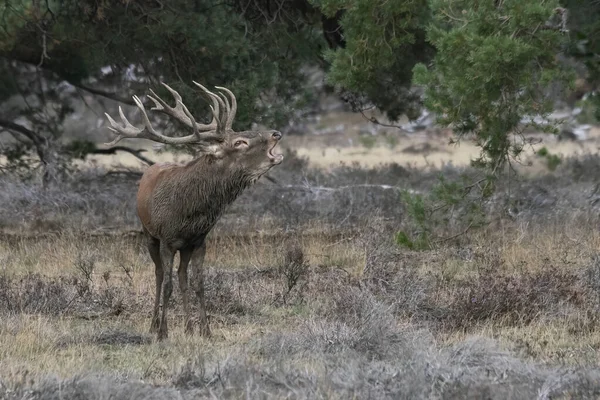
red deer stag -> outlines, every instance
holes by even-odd
[[[181,137],[165,136],[154,129],[139,97],[133,95],[133,100],[141,112],[144,126],[140,128],[133,126],[118,108],[124,126],[120,126],[106,113],[110,125],[109,129],[117,134],[116,139],[107,145],[111,146],[124,138],[142,138],[166,144],[195,144],[198,150],[196,157],[185,165],[169,163],[155,164],[146,170],[140,182],[137,197],[137,211],[148,241],[148,250],[155,266],[156,290],[154,308],[150,331],[156,332],[159,340],[168,338],[167,315],[168,304],[172,293],[172,272],[175,253],[179,250],[180,264],[177,272],[182,296],[185,316],[185,331],[188,335],[194,331],[188,300],[188,278],[187,269],[193,254],[195,259],[192,285],[199,301],[199,316],[200,334],[208,336],[210,332],[205,307],[202,265],[205,252],[205,239],[228,205],[232,203],[243,191],[274,166],[282,163],[283,155],[274,153],[274,148],[283,135],[277,130],[236,132],[231,129],[237,108],[236,98],[230,90],[217,86],[218,94],[213,93],[198,83],[193,83],[200,88],[201,95],[211,104],[212,120],[210,124],[198,124],[184,104],[178,92],[163,83],[176,100],[175,106],[171,107],[151,90],[148,97],[155,105],[152,109],[163,113],[182,123],[191,130],[191,134]],[[159,313],[161,296],[163,309]]]

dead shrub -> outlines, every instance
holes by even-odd
[[[131,308],[131,302],[126,299],[133,297],[121,287],[110,287],[106,286],[97,290],[90,290],[90,286],[86,285],[82,286],[80,278],[72,276],[49,277],[38,274],[29,274],[16,278],[0,275],[0,314],[6,313],[13,314],[23,313],[28,314],[39,314],[55,316],[65,314],[74,314],[94,312],[107,312],[111,315],[119,315],[125,310],[124,304]]]
[[[283,292],[280,297],[284,304],[287,304],[288,300],[291,295],[294,288],[299,287],[295,292],[297,300],[301,303],[303,300],[303,293],[306,286],[306,282],[309,272],[309,266],[304,257],[304,253],[302,248],[297,242],[288,246],[286,250],[283,263],[279,265],[278,272],[283,278],[285,287]]]
[[[452,299],[449,308],[449,312],[443,320],[443,324],[446,329],[460,329],[467,328],[482,322],[492,320],[509,324],[527,324],[538,318],[560,314],[562,308],[568,305],[578,307],[583,306],[585,295],[579,284],[579,279],[576,273],[563,270],[550,265],[547,269],[537,272],[527,272],[517,275],[506,275],[500,272],[489,270],[481,270],[478,279],[461,283],[459,287],[453,288]]]
[[[247,309],[241,297],[241,288],[237,273],[233,272],[218,270],[208,267],[205,271],[204,281],[205,287],[205,298],[207,310],[210,312],[225,315],[231,314],[239,316],[246,314]],[[244,285],[252,285],[246,282]]]
[[[29,274],[19,278],[11,278],[5,275],[0,275],[0,313],[18,314],[16,313],[35,314],[58,315],[68,310],[74,301],[79,296],[77,288],[73,280],[66,277],[54,278],[49,278],[36,274]]]
[[[96,263],[96,257],[92,254],[88,252],[78,252],[74,265],[74,267],[79,278],[78,280],[80,295],[83,295],[90,291],[93,281],[93,274],[95,269]]]

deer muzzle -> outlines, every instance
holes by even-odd
[[[278,131],[274,131],[271,135],[271,142],[273,142],[273,145],[269,148],[268,152],[268,156],[272,163],[276,165],[281,163],[283,160],[283,154],[280,154],[274,153],[274,150],[277,145],[279,141],[282,137],[282,133]]]

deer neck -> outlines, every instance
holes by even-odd
[[[209,156],[204,156],[190,162],[185,168],[185,177],[181,182],[188,197],[190,207],[199,210],[209,210],[210,212],[219,214],[241,194],[251,183],[251,179],[240,166],[233,163],[227,163]],[[188,210],[192,213],[195,210]]]

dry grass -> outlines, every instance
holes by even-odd
[[[390,185],[425,191],[435,182],[440,170],[422,171],[391,165],[370,169],[345,166],[326,172],[308,167],[305,161],[291,156],[275,177],[281,182],[296,186],[311,183],[304,189],[259,184],[233,205],[209,239],[206,261],[206,293],[213,338],[185,337],[176,278],[169,340],[158,344],[148,332],[154,289],[154,272],[142,240],[136,236],[93,236],[103,229],[137,229],[132,203],[135,180],[100,177],[97,170],[83,173],[64,185],[44,192],[36,185],[2,177],[0,224],[19,235],[2,237],[0,248],[0,399],[144,398],[428,398],[586,398],[600,395],[600,264],[597,208],[600,204],[596,179],[600,171],[600,157],[568,159],[553,173],[510,183],[518,212],[434,250],[419,252],[400,249],[390,241],[405,219],[398,192],[340,188],[364,184]],[[448,167],[442,172],[455,177],[462,171]],[[313,186],[335,189],[319,192]]]
[[[153,270],[139,240],[110,237],[102,239],[62,235],[42,239],[5,242],[0,249],[2,268],[0,275],[0,374],[5,397],[29,394],[34,398],[49,398],[57,383],[48,376],[63,380],[62,387],[74,396],[85,391],[96,396],[134,392],[162,395],[238,397],[244,394],[255,397],[345,398],[349,396],[420,398],[478,398],[486,393],[495,393],[496,398],[530,398],[541,393],[598,393],[600,325],[597,315],[600,305],[600,263],[597,252],[599,238],[591,224],[568,224],[558,221],[544,224],[505,223],[503,229],[492,229],[467,236],[460,247],[447,247],[427,252],[406,252],[390,246],[385,237],[365,227],[363,235],[299,235],[277,243],[267,234],[250,239],[215,236],[209,244],[206,263],[208,304],[214,336],[209,339],[184,336],[181,320],[181,307],[176,288],[171,336],[167,342],[158,343],[147,333],[153,292]],[[296,282],[290,287],[290,274],[296,273]]]

